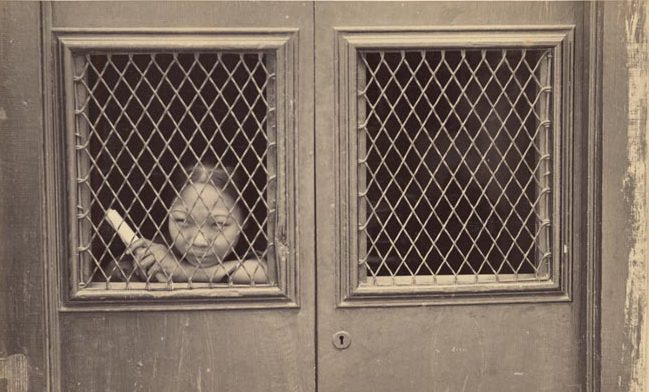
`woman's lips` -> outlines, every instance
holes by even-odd
[[[211,249],[208,247],[198,247],[194,246],[190,248],[187,253],[192,255],[195,256],[206,256],[208,252]]]
[[[217,257],[213,254],[208,252],[210,248],[206,248],[202,253],[196,253],[193,251],[187,251],[184,257],[191,264],[202,267],[211,266],[217,264],[219,261]]]

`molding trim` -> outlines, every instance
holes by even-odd
[[[583,156],[574,154],[573,119],[574,25],[557,26],[504,26],[417,28],[336,28],[335,49],[335,88],[337,132],[336,155],[337,174],[341,180],[337,190],[337,246],[337,299],[339,307],[395,306],[409,306],[475,303],[562,302],[571,301],[573,263],[579,260],[579,227],[573,227],[573,214],[581,212],[573,209],[572,200],[581,175],[575,172],[580,166],[573,163]],[[552,222],[560,222],[552,228],[552,262],[550,279],[538,282],[488,283],[445,285],[438,284],[383,286],[363,286],[359,285],[357,261],[358,233],[356,228],[359,214],[355,194],[357,180],[356,167],[356,132],[358,125],[357,113],[361,111],[357,102],[357,51],[369,49],[377,50],[466,48],[470,49],[511,47],[536,48],[553,48],[553,78],[554,82],[553,117],[555,139],[552,148],[554,180],[552,184],[553,194]]]
[[[587,175],[585,217],[586,215],[586,260],[585,267],[586,271],[585,294],[585,362],[586,392],[599,392],[601,388],[601,317],[600,313],[601,295],[601,238],[602,156],[602,103],[603,19],[604,5],[600,2],[590,2],[585,6],[587,10],[584,15],[585,24],[584,39],[587,43],[584,55],[587,64],[584,84],[588,90],[586,103],[587,151]]]
[[[49,212],[52,222],[47,228],[48,237],[57,242],[57,247],[49,246],[50,282],[57,289],[50,294],[61,300],[55,305],[58,310],[68,312],[185,310],[198,309],[229,309],[290,308],[299,307],[299,270],[295,252],[297,248],[296,211],[295,165],[288,163],[294,161],[297,136],[296,106],[298,83],[297,29],[145,29],[52,29],[49,25],[44,30],[44,64],[50,64],[51,70],[46,72],[46,86],[56,98],[46,104],[45,117],[51,119],[45,150],[48,161],[46,174]],[[272,51],[275,57],[276,99],[275,121],[269,132],[275,135],[276,160],[270,173],[276,180],[276,208],[269,207],[269,220],[276,222],[269,246],[273,247],[277,268],[278,286],[246,286],[184,289],[181,283],[173,290],[100,289],[80,287],[79,282],[77,239],[79,234],[76,208],[77,202],[76,182],[76,156],[72,147],[75,143],[74,110],[72,103],[73,58],[76,53],[85,53],[92,50],[128,52],[156,51],[239,50]]]
[[[51,32],[52,26],[52,5],[48,2],[41,2],[41,63],[42,70],[41,81],[43,93],[43,120],[44,144],[43,148],[44,164],[43,188],[44,196],[44,235],[45,241],[43,261],[46,310],[45,318],[47,350],[47,356],[46,383],[48,392],[60,392],[62,375],[60,330],[58,309],[60,305],[59,268],[59,260],[63,259],[66,248],[64,238],[56,234],[64,220],[64,216],[58,207],[61,202],[61,186],[64,181],[61,163],[55,158],[62,153],[61,138],[57,135],[55,126],[58,122],[58,116],[54,108],[57,100],[54,94],[54,85],[57,73],[56,66],[53,61],[52,51],[53,43]]]

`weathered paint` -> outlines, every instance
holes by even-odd
[[[57,43],[48,30],[57,29],[62,36],[70,37],[63,30],[89,28],[104,32],[116,28],[158,32],[162,28],[178,31],[233,31],[233,37],[250,36],[246,31],[273,29],[299,32],[298,47],[288,50],[295,53],[295,76],[283,76],[283,70],[276,73],[284,82],[281,97],[293,97],[293,90],[299,93],[299,100],[294,100],[296,123],[281,128],[287,151],[296,151],[291,161],[297,171],[285,184],[301,196],[294,201],[300,218],[293,228],[285,225],[286,238],[279,234],[281,244],[291,244],[291,257],[299,261],[299,290],[300,308],[282,309],[211,310],[197,309],[206,305],[219,305],[225,301],[200,301],[190,304],[169,299],[154,301],[162,306],[153,310],[152,302],[141,301],[136,305],[145,311],[106,311],[110,305],[102,303],[90,307],[69,303],[54,315],[51,326],[51,348],[60,352],[51,354],[53,382],[58,391],[247,391],[311,391],[315,389],[315,311],[313,199],[313,154],[303,153],[313,150],[313,105],[312,4],[295,2],[261,4],[250,2],[120,2],[43,2],[44,48]],[[46,149],[48,173],[53,172],[62,156],[56,154],[62,132],[61,123],[55,120],[47,131]],[[59,191],[66,184],[49,175],[51,181],[48,188],[48,212],[57,210],[58,201],[66,202]],[[68,245],[68,239],[63,237],[66,219],[50,215],[48,227],[62,250]],[[51,96],[58,97],[57,69],[44,70],[44,86],[50,88]],[[53,274],[51,281],[50,306],[58,307],[57,278],[62,275]],[[55,119],[63,100],[55,99],[46,109],[46,119]],[[50,248],[52,256],[43,261],[53,269],[61,252]],[[48,49],[43,52],[44,65],[58,64]],[[294,242],[293,229],[300,233]]]
[[[42,231],[42,176],[42,91],[40,77],[40,41],[39,4],[35,2],[0,1],[0,222],[0,358],[7,358],[4,365],[7,377],[0,376],[0,391],[12,391],[16,374],[21,369],[18,355],[29,359],[29,382],[32,391],[46,391],[45,373],[47,369],[47,345],[44,329],[44,271],[42,259],[44,237]]]
[[[6,380],[7,392],[27,392],[29,388],[28,364],[28,360],[26,356],[22,354],[15,354],[4,358],[0,358],[0,380]]]
[[[649,211],[647,180],[649,161],[647,141],[649,93],[649,28],[647,24],[649,17],[649,8],[643,0],[633,0],[626,9],[626,39],[628,79],[628,108],[627,149],[628,165],[624,182],[624,189],[631,214],[630,219],[631,247],[628,257],[628,275],[626,287],[625,312],[625,321],[626,335],[623,343],[623,351],[622,363],[632,367],[628,380],[620,380],[619,389],[632,392],[646,391],[649,384],[649,338],[647,334],[649,330],[649,287],[648,283],[649,273],[649,239],[648,235]]]
[[[343,76],[354,77],[341,59],[346,55],[335,31],[358,31],[376,26],[396,37],[405,25],[421,29],[483,25],[576,25],[576,31],[583,32],[583,3],[557,2],[535,2],[518,6],[510,2],[470,3],[448,2],[336,2],[316,2],[316,36],[315,40],[316,74],[316,151],[317,194],[318,364],[318,391],[472,391],[536,391],[559,392],[585,390],[580,372],[581,354],[580,306],[585,298],[579,290],[574,290],[573,302],[533,304],[457,306],[453,304],[434,306],[376,306],[366,308],[336,307],[335,299],[342,297],[334,279],[341,269],[339,260],[349,261],[350,252],[340,250],[349,245],[337,229],[349,200],[341,195],[341,188],[323,184],[328,173],[347,179],[338,179],[342,185],[351,178],[350,171],[341,156],[350,157],[354,152],[345,141],[354,139],[353,128],[357,119],[353,109],[343,108],[341,94],[351,103],[350,87]],[[584,60],[580,52],[575,51],[575,107],[582,105]],[[339,352],[331,343],[332,334],[341,329],[350,332],[352,343],[348,349]],[[576,110],[573,128],[582,129],[584,112]],[[575,34],[575,48],[584,48],[583,34]],[[575,273],[574,288],[583,283],[583,274]],[[340,51],[334,59],[335,43]]]
[[[32,204],[40,205],[41,199],[37,190],[40,179],[32,173],[41,173],[39,150],[32,147],[42,145],[39,112],[32,108],[38,105],[41,90],[32,76],[39,73],[31,71],[35,64],[24,59],[38,59],[38,23],[18,23],[17,21],[32,20],[38,13],[38,4],[5,2],[0,7],[0,18],[5,22],[0,24],[16,37],[4,42],[17,46],[5,46],[0,67],[0,84],[9,92],[19,92],[17,96],[1,93],[0,126],[6,127],[11,137],[4,138],[1,146],[0,163],[6,173],[17,173],[23,175],[0,178],[0,183],[10,184],[12,192],[4,192],[2,202],[4,209],[0,209],[0,227],[14,227],[13,212],[22,214],[23,219],[16,230],[7,230],[0,235],[5,246],[0,251],[0,279],[3,283],[0,287],[0,354],[5,355],[22,350],[28,354],[31,362],[32,386],[36,390],[46,390],[39,387],[44,383],[42,373],[44,343],[42,337],[42,293],[40,267],[42,260],[27,256],[44,241],[40,236],[40,222],[37,208],[31,213],[23,207]],[[624,285],[627,269],[631,270],[626,287],[629,294],[626,309],[615,305],[615,312],[619,311],[620,317],[604,318],[605,326],[603,333],[607,341],[614,341],[609,346],[622,347],[621,341],[610,324],[620,321],[624,310],[627,331],[624,354],[616,355],[616,363],[624,361],[624,368],[633,368],[632,376],[623,376],[618,391],[641,391],[649,386],[649,333],[648,316],[649,295],[646,291],[649,267],[647,246],[649,231],[645,225],[649,222],[647,180],[649,158],[647,154],[647,62],[647,11],[649,4],[636,2],[607,5],[606,9],[615,15],[619,8],[625,14],[621,21],[627,20],[627,36],[614,34],[612,40],[626,55],[618,57],[607,56],[610,62],[626,63],[628,53],[628,66],[622,73],[628,72],[630,89],[626,89],[627,79],[615,79],[609,68],[606,72],[611,88],[623,92],[624,100],[605,100],[605,105],[613,112],[630,102],[623,121],[614,121],[605,141],[607,145],[619,146],[618,137],[624,139],[629,134],[628,149],[605,147],[615,159],[625,160],[625,152],[629,158],[628,172],[625,188],[628,205],[632,207],[633,219],[629,220],[621,213],[614,216],[629,226],[628,232],[633,233],[632,244],[627,251],[625,242],[618,247],[623,248],[625,257],[621,258],[622,268],[617,264],[618,258],[610,258],[606,261],[614,267],[608,269],[621,269],[620,275],[609,275],[604,277],[609,282],[614,279]],[[162,353],[152,359],[152,371],[154,378],[165,374],[164,361],[174,361]],[[439,361],[457,353],[469,357],[463,349],[467,345],[463,342],[463,346],[452,346],[444,352],[448,345],[434,349],[441,354]],[[216,371],[212,366],[196,369],[197,389],[209,382],[209,375]],[[119,19],[107,12],[102,14],[101,18],[114,19],[116,25],[124,26],[128,17],[140,22],[142,13],[132,12]],[[144,360],[136,360],[138,375],[134,377],[135,381],[145,382],[151,363]],[[516,386],[516,378],[525,379],[530,374],[517,368],[512,373],[496,375]],[[626,233],[614,225],[608,225],[608,240],[615,245],[626,241],[620,241],[620,233]],[[215,18],[211,13],[197,14],[186,12],[176,12],[178,19],[202,18],[211,21]],[[470,390],[476,378],[468,374],[457,380],[460,388]],[[604,293],[603,302],[617,304],[617,286]],[[284,380],[285,374],[277,374],[267,382],[271,391]],[[62,16],[76,20],[80,24],[87,23],[88,18],[80,17],[78,12],[70,12]],[[447,9],[440,10],[448,24],[453,24],[457,16]],[[620,181],[608,174],[607,185],[615,184],[615,192],[619,193]],[[618,372],[620,368],[614,368],[612,361],[602,363],[609,374]],[[493,345],[481,332],[478,347]],[[512,340],[510,336],[505,339],[496,342],[507,348]],[[96,331],[91,322],[85,332],[91,337]],[[617,202],[604,207],[618,214]],[[486,371],[481,370],[480,375],[489,374],[499,362],[495,362]],[[88,5],[74,3],[67,5],[75,10]],[[107,358],[95,354],[97,363],[101,365]],[[139,384],[131,390],[143,390],[147,384]],[[20,66],[21,72],[2,72]],[[275,361],[271,358],[264,361],[267,366],[272,366]],[[110,3],[108,10],[114,12],[118,8]],[[172,373],[167,379],[180,383]],[[313,156],[313,151],[307,150],[302,156]],[[4,380],[0,380],[0,391],[7,384]],[[606,16],[613,21],[618,21],[617,15]],[[106,323],[106,319],[98,319],[99,327]],[[295,380],[297,375],[288,375],[288,380]],[[514,357],[521,362],[528,356]],[[133,369],[128,362],[122,369]],[[282,341],[272,343],[284,348]],[[183,7],[183,4],[173,4],[169,7]],[[30,149],[21,149],[19,145],[28,145]],[[17,306],[21,303],[29,303],[29,307]],[[72,357],[83,362],[88,358]],[[620,295],[620,305],[624,302],[624,295]],[[280,358],[286,354],[279,352],[275,356]],[[601,391],[614,391],[611,386]],[[191,350],[185,350],[184,356],[191,354]],[[275,351],[270,345],[263,349]],[[280,323],[277,330],[287,326]],[[489,325],[482,320],[478,325]],[[263,350],[258,356],[265,358]],[[548,8],[551,3],[544,3],[544,7]],[[311,234],[300,233],[306,238]],[[219,350],[219,355],[223,357],[223,350]],[[579,386],[573,386],[571,390],[577,390]],[[13,260],[30,262],[17,263]],[[302,207],[309,207],[306,201]],[[565,385],[561,390],[569,390]],[[449,342],[456,345],[462,342]],[[29,250],[24,244],[31,245]],[[521,17],[516,16],[520,24]],[[17,159],[10,165],[11,159]],[[303,257],[307,261],[313,258]]]

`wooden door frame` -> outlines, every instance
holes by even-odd
[[[601,141],[602,137],[601,126],[601,112],[602,98],[601,94],[602,72],[602,49],[599,44],[603,31],[603,8],[601,3],[596,2],[587,4],[584,17],[585,21],[585,32],[588,36],[585,40],[588,46],[584,61],[588,66],[584,76],[586,83],[588,94],[584,102],[586,106],[587,113],[584,123],[587,128],[587,135],[585,139],[588,143],[585,162],[587,162],[586,172],[588,178],[586,188],[586,242],[585,255],[586,259],[585,300],[585,308],[582,316],[585,321],[585,375],[586,392],[599,392],[601,387],[600,372],[601,366],[600,345],[601,331],[600,327],[601,263],[600,245],[601,241],[601,178],[602,174],[601,165]]]
[[[583,19],[583,26],[578,33],[583,44],[576,48],[575,57],[582,55],[584,69],[574,71],[584,73],[576,77],[583,85],[581,104],[574,107],[574,112],[582,118],[580,129],[579,145],[575,145],[576,164],[581,166],[582,178],[575,179],[579,190],[576,195],[575,214],[579,214],[581,230],[576,246],[583,273],[582,284],[574,289],[584,301],[580,305],[578,325],[581,336],[575,345],[579,345],[580,355],[580,363],[578,368],[580,384],[571,387],[579,387],[589,391],[600,391],[600,306],[601,254],[600,250],[601,238],[601,199],[602,177],[601,154],[602,144],[601,133],[602,75],[601,60],[602,56],[601,39],[603,32],[603,3],[587,3],[579,17]],[[330,331],[318,331],[325,334]]]
[[[647,117],[649,66],[649,5],[641,0],[630,0],[623,2],[604,2],[596,4],[602,28],[599,37],[601,56],[599,104],[600,112],[596,117],[601,126],[601,187],[601,220],[594,221],[601,224],[601,264],[601,274],[597,282],[601,284],[601,303],[594,313],[598,313],[600,345],[597,353],[601,359],[601,390],[640,392],[649,389],[649,193],[648,189],[649,167],[649,121]]]
[[[48,391],[61,391],[65,386],[63,382],[64,371],[63,356],[64,351],[61,324],[62,314],[99,314],[104,312],[119,313],[132,311],[145,312],[167,312],[216,310],[229,311],[239,314],[243,311],[263,310],[272,312],[276,309],[294,314],[301,308],[304,313],[314,312],[308,276],[313,269],[312,257],[300,257],[314,250],[301,244],[312,243],[313,234],[311,229],[305,229],[306,223],[296,223],[295,214],[289,228],[282,231],[283,239],[277,244],[285,262],[279,288],[269,288],[273,291],[285,290],[279,295],[263,295],[253,298],[228,299],[225,293],[218,302],[203,301],[195,296],[170,302],[158,303],[136,299],[130,304],[124,302],[113,304],[90,301],[82,306],[74,306],[68,298],[69,246],[71,240],[64,229],[71,224],[65,210],[70,204],[66,199],[66,185],[70,184],[71,175],[64,162],[68,140],[62,137],[63,107],[61,100],[62,71],[59,59],[54,53],[58,35],[68,33],[97,33],[118,35],[128,32],[145,35],[154,33],[196,36],[200,34],[232,35],[240,38],[227,44],[239,48],[245,38],[250,43],[256,36],[268,40],[268,36],[278,33],[289,35],[290,48],[282,66],[286,69],[290,65],[295,72],[289,75],[276,73],[286,80],[283,92],[290,101],[281,98],[289,114],[277,120],[281,127],[283,123],[291,140],[298,139],[297,130],[303,130],[291,152],[284,151],[284,146],[279,147],[287,160],[277,165],[294,173],[299,171],[297,153],[306,158],[313,155],[299,153],[299,147],[313,137],[306,125],[312,110],[309,90],[301,91],[301,96],[306,97],[305,104],[296,104],[299,89],[312,75],[311,64],[299,64],[298,46],[308,45],[309,32],[297,28],[279,27],[262,30],[256,27],[219,27],[171,28],[165,27],[141,29],[136,28],[64,29],[53,26],[54,5],[44,1],[40,6],[40,54],[42,97],[44,163],[42,183],[44,194],[43,225],[44,257],[44,273],[43,302],[46,310],[43,322],[47,341],[45,381]],[[313,196],[309,175],[302,174],[285,176],[289,190],[282,195],[292,210],[302,209],[303,216],[310,216],[307,200]],[[309,389],[315,382],[315,369],[313,379],[301,387]],[[298,201],[293,197],[300,189],[303,199]],[[306,36],[296,44],[300,32]],[[307,23],[295,21],[297,27]],[[314,342],[303,342],[305,348]],[[235,2],[221,3],[224,7]],[[298,74],[302,79],[298,87]],[[298,7],[297,3],[287,5]]]
[[[589,128],[594,137],[588,148],[592,163],[587,170],[589,174],[589,203],[599,207],[588,212],[588,257],[595,262],[587,278],[588,303],[585,317],[588,326],[586,340],[588,357],[587,378],[589,391],[604,390],[621,390],[641,391],[649,385],[649,290],[647,283],[649,272],[649,229],[640,225],[649,221],[649,196],[646,183],[649,173],[648,122],[629,117],[628,112],[617,115],[601,103],[618,96],[611,90],[620,89],[626,105],[644,105],[647,87],[642,85],[622,86],[606,85],[602,74],[615,73],[624,83],[632,72],[647,72],[647,34],[625,34],[625,24],[632,24],[637,31],[648,31],[648,7],[639,1],[616,3],[593,3],[589,5],[589,42],[601,42],[605,35],[618,47],[593,45],[589,59],[593,72],[588,76],[593,88],[588,98],[592,108],[588,115]],[[31,233],[10,249],[28,245],[28,240],[37,240],[38,257],[32,257],[31,276],[26,273],[13,273],[5,267],[18,258],[27,258],[27,252],[16,253],[14,257],[1,260],[0,270],[11,283],[11,289],[18,293],[31,292],[31,315],[10,314],[9,322],[17,328],[1,331],[0,340],[22,342],[22,349],[12,344],[1,346],[10,351],[0,353],[9,356],[12,350],[23,350],[31,366],[31,387],[54,391],[60,377],[58,366],[50,361],[59,355],[55,328],[57,313],[49,294],[51,280],[45,276],[54,274],[42,260],[49,260],[56,252],[56,243],[46,244],[48,219],[47,204],[43,203],[40,210],[42,222],[35,222],[44,230]],[[635,223],[632,232],[635,240],[619,251],[629,256],[617,261],[595,244],[602,243],[602,225],[602,161],[606,144],[601,134],[614,126],[625,128],[622,139],[634,138],[635,142],[629,146],[623,141],[616,145],[625,147],[618,153],[633,155],[632,165],[624,161],[613,175],[636,185],[628,188],[624,196],[605,196],[605,201],[617,200],[624,202],[625,216],[621,217]],[[45,115],[52,99],[47,90],[41,95],[26,93],[20,96],[15,92],[26,88],[17,86],[23,78],[15,78],[9,73],[0,73],[0,80],[9,82],[10,94],[1,96],[3,127],[12,124],[7,118],[30,119],[7,131],[1,152],[6,153],[27,143],[43,146],[45,130],[50,129],[52,120]],[[17,40],[13,49],[7,51],[6,63],[16,67],[27,59],[41,54],[38,31],[48,31],[39,9],[45,5],[5,3],[1,19],[10,38]],[[39,156],[32,168],[24,168],[17,174],[32,176],[30,181],[15,183],[8,177],[1,178],[3,188],[13,186],[13,195],[19,195],[40,183],[40,191],[57,179],[44,177],[44,156],[42,150],[34,149],[28,156]],[[620,273],[609,278],[600,267],[614,262],[620,266]],[[12,207],[20,207],[21,201],[10,198],[10,193],[2,193],[2,202]],[[6,227],[16,224],[12,216],[3,215],[0,224]],[[11,154],[0,154],[4,168],[12,167]],[[612,288],[613,292],[602,293],[602,286],[609,287],[612,279],[620,279],[621,283]],[[633,58],[642,60],[627,68],[627,61]],[[625,307],[628,291],[633,293],[632,301]],[[47,76],[51,69],[46,68],[41,71],[41,77]],[[3,305],[12,303],[14,299],[2,298]],[[35,84],[42,86],[42,81],[32,74]],[[39,194],[34,198],[44,203],[45,195]],[[624,307],[612,313],[607,308],[617,308],[621,303]],[[604,192],[619,195],[619,189]],[[600,374],[600,369],[608,367],[607,374]],[[620,356],[627,359],[620,365]],[[606,115],[614,118],[605,121]],[[10,240],[18,238],[16,233]]]

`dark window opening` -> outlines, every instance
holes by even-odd
[[[219,263],[233,261],[223,277],[202,279],[211,283],[232,283],[236,273],[247,274],[253,282],[255,274],[268,273],[264,262],[247,271],[243,261],[252,258],[272,263],[272,256],[268,254],[270,222],[268,216],[273,196],[269,194],[269,155],[274,153],[268,129],[274,105],[274,54],[264,52],[171,52],[167,53],[92,53],[75,58],[75,92],[81,269],[82,283],[154,281],[152,277],[142,276],[132,261],[120,262],[128,258],[126,246],[105,218],[109,208],[118,211],[139,236],[167,246],[179,259],[195,254],[196,250],[182,250],[181,243],[195,241],[178,235],[172,239],[170,233],[171,206],[180,199],[184,188],[173,180],[183,176],[188,184],[194,168],[201,165],[225,173],[224,186],[243,217],[233,223],[240,229],[235,239],[229,238]],[[195,270],[187,274],[186,281],[197,281],[205,266],[196,256]],[[200,235],[207,233],[208,227],[222,222],[201,222],[195,224]],[[198,204],[205,204],[199,194]],[[265,282],[275,279],[265,276]]]
[[[359,53],[359,188],[360,228],[359,255],[367,277],[427,276],[494,276],[498,279],[510,275],[517,281],[527,275],[536,280],[548,276],[550,259],[551,163],[552,129],[550,124],[552,100],[550,49],[507,49],[364,51]]]

